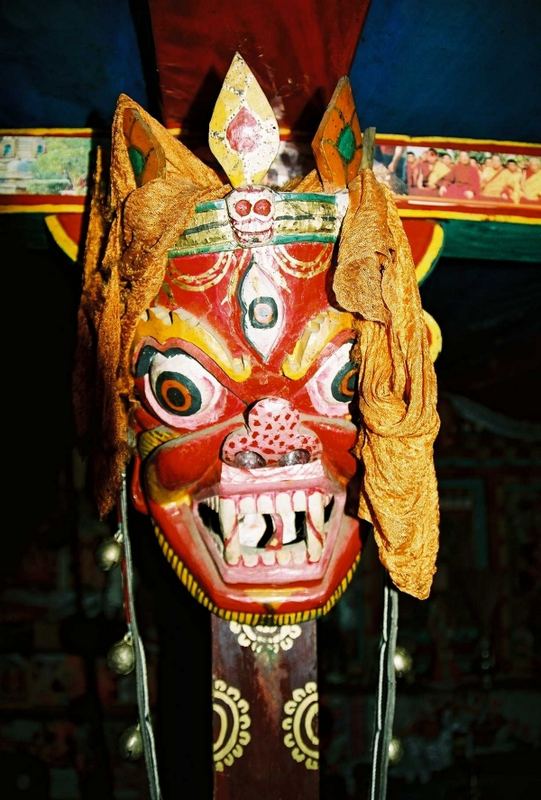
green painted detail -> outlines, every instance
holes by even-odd
[[[195,209],[196,213],[200,213],[208,211],[222,209],[225,205],[225,200],[218,200],[216,201],[207,201],[197,204]]]
[[[280,200],[284,202],[305,202],[309,203],[313,202],[326,203],[336,205],[336,196],[328,194],[308,193],[294,193],[284,192],[282,193],[278,193]]]
[[[188,228],[184,231],[183,236],[187,236],[194,235],[201,232],[215,229],[219,228],[223,228],[224,230],[229,229],[228,223],[224,221],[219,221],[215,222],[206,223],[201,225]]]
[[[219,221],[215,222],[211,222],[187,228],[182,235],[182,240],[200,233],[222,229],[224,232],[224,240],[228,240],[232,238],[230,231],[230,227],[228,221]],[[312,220],[314,218],[309,214],[303,215],[285,215],[276,217],[274,221],[278,224],[282,222],[291,222],[294,224],[299,222]],[[330,223],[331,226],[336,224],[336,216],[320,216],[318,218],[318,222],[323,223]]]
[[[168,412],[178,416],[190,416],[196,413],[200,410],[202,403],[202,398],[199,389],[189,377],[181,373],[169,371],[164,371],[158,376],[154,389],[154,393],[159,404]]]
[[[203,253],[228,252],[239,248],[240,247],[237,243],[226,241],[211,245],[205,244],[192,246],[178,247],[173,248],[168,251],[168,258],[175,258]]]
[[[228,252],[237,249],[242,249],[238,243],[228,241],[211,245],[203,244],[195,246],[177,247],[173,248],[168,251],[168,258],[175,258],[203,253]],[[305,242],[324,243],[334,243],[337,238],[337,234],[322,234],[306,233],[304,234],[293,234],[276,236],[271,242],[266,242],[265,246],[273,245]]]
[[[541,251],[541,225],[490,221],[442,220],[445,233],[445,240],[443,254],[446,258],[505,260],[539,263]]]
[[[349,403],[353,398],[357,382],[358,368],[353,362],[348,361],[339,371],[333,380],[331,386],[331,391],[334,398],[340,402]]]
[[[313,219],[313,216],[309,214],[305,214],[303,215],[283,215],[275,217],[276,224],[277,223],[288,221],[295,223],[302,221],[309,220]],[[324,222],[328,222],[332,224],[336,223],[337,219],[336,215],[321,215],[317,218]]]
[[[169,300],[173,300],[174,298],[173,292],[170,285],[164,280],[161,288],[164,293],[165,293]]]
[[[286,203],[290,202],[321,203],[336,205],[336,199],[335,195],[328,194],[304,193],[276,192],[277,200],[278,204],[285,202]],[[195,213],[202,213],[217,210],[223,210],[226,204],[224,199],[219,200],[202,202],[196,205]]]
[[[316,234],[312,233],[298,234],[287,234],[278,236],[274,238],[272,244],[283,244],[299,242],[306,242],[333,243],[337,240],[338,231],[334,234]]]
[[[337,141],[337,149],[342,159],[349,164],[352,160],[355,154],[356,148],[356,143],[354,134],[350,125],[348,124],[341,131]]]
[[[136,179],[140,178],[143,172],[145,165],[146,161],[144,156],[139,149],[131,145],[128,150],[129,157],[132,168]]]

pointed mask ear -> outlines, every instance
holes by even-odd
[[[157,138],[136,107],[128,107],[122,111],[122,129],[124,137],[124,142],[136,184],[139,187],[156,178],[164,176],[166,163],[163,149],[160,145]],[[172,142],[176,141],[171,136]]]
[[[129,193],[155,179],[165,179],[174,176],[201,186],[221,185],[213,170],[206,166],[137,103],[126,95],[120,95],[115,112],[112,129],[111,190],[111,201],[114,208],[123,201]]]

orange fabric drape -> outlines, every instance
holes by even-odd
[[[104,198],[101,182],[101,165],[97,169],[84,258],[83,288],[78,320],[79,333],[74,386],[76,416],[80,436],[92,439],[94,484],[100,513],[105,514],[112,509],[117,497],[121,474],[130,455],[128,443],[128,412],[132,397],[132,381],[129,362],[132,341],[139,316],[148,308],[160,289],[166,269],[168,251],[191,220],[197,203],[222,197],[230,190],[217,176],[130,98],[120,95],[113,123],[109,198]],[[151,140],[161,166],[158,176],[138,188],[130,160],[124,129],[124,113],[134,111]]]
[[[433,442],[440,426],[436,410],[437,391],[434,368],[431,362],[411,252],[391,194],[386,187],[378,183],[370,170],[363,170],[350,187],[350,204],[343,226],[333,287],[338,301],[345,309],[354,312],[359,336],[355,351],[359,366],[359,401],[362,420],[358,449],[364,468],[359,516],[372,522],[381,560],[398,588],[419,598],[427,597],[431,586],[438,546],[439,510],[433,455]]]

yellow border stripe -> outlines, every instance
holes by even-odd
[[[427,277],[441,253],[444,245],[444,229],[440,224],[436,223],[433,230],[431,240],[424,254],[416,267],[416,274],[417,282],[420,283]]]
[[[428,218],[466,220],[481,222],[488,221],[498,223],[508,223],[534,225],[541,225],[541,217],[524,217],[509,215],[504,215],[500,216],[492,214],[486,214],[463,212],[458,212],[435,210],[421,210],[401,208],[399,206],[398,210],[399,216],[403,218]]]
[[[79,249],[77,243],[73,241],[67,233],[58,219],[55,215],[50,215],[45,218],[45,222],[56,243],[71,260],[75,262],[77,261]]]
[[[502,215],[465,212],[447,211],[435,209],[429,210],[398,207],[399,217],[408,218],[457,219],[461,220],[498,222],[507,223],[537,225],[541,225],[541,217],[525,217],[513,215]],[[84,203],[75,205],[49,204],[0,205],[0,213],[80,213],[84,213]]]
[[[513,147],[531,149],[537,149],[541,148],[541,143],[536,143],[507,140],[479,139],[474,139],[457,137],[435,136],[412,136],[396,134],[388,134],[376,132],[376,144],[381,140],[385,139],[399,143],[401,142],[413,144],[417,143],[421,145],[424,143],[447,143],[450,148],[453,143],[461,144],[482,145]],[[470,149],[482,150],[482,147],[473,147]]]
[[[479,213],[448,211],[435,209],[421,209],[405,208],[398,206],[399,217],[405,218],[460,219],[458,220],[485,221],[520,224],[541,225],[541,217],[526,217],[514,215],[503,215]],[[83,214],[84,210],[84,201],[79,204],[18,204],[0,205],[0,213],[46,213],[50,214],[71,213]],[[85,201],[82,195],[80,200]]]
[[[82,203],[76,205],[58,204],[37,204],[33,205],[29,204],[0,205],[0,213],[71,213],[75,212],[81,214],[84,212],[84,197],[81,196]]]
[[[39,136],[72,136],[79,139],[82,135],[90,137],[98,132],[94,129],[90,128],[0,128],[0,135]]]
[[[516,147],[530,149],[541,148],[541,143],[537,143],[508,140],[476,139],[448,136],[412,136],[404,134],[390,134],[377,132],[376,140],[384,139],[392,141],[408,143],[450,143],[481,145]],[[71,136],[78,137],[99,134],[99,130],[91,128],[35,127],[37,128],[0,128],[0,135],[41,136]],[[174,136],[190,132],[188,128],[178,127],[172,127],[167,129],[170,134]],[[280,136],[287,137],[292,134],[292,129],[285,127],[279,127]]]

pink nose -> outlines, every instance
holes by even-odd
[[[271,397],[258,401],[249,411],[246,427],[230,433],[223,445],[222,457],[225,462],[238,467],[253,468],[267,466],[286,466],[305,463],[317,457],[321,451],[321,444],[316,435],[300,426],[300,415],[287,400]]]

